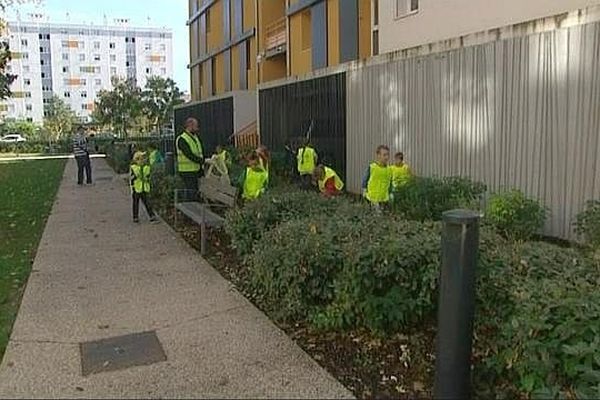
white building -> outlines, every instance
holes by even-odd
[[[5,118],[25,119],[42,123],[44,115],[44,106],[54,94],[68,103],[83,121],[89,121],[97,93],[101,90],[111,88],[111,76],[135,79],[138,86],[143,87],[150,76],[173,77],[172,55],[172,31],[165,28],[140,28],[130,27],[127,20],[116,20],[113,26],[76,25],[41,22],[9,22],[4,40],[8,40],[12,56],[8,71],[18,76],[12,85],[13,97],[0,104],[1,115]]]
[[[374,19],[374,42],[378,42],[379,53],[385,53],[456,38],[466,35],[525,22],[551,16],[559,16],[560,14],[600,4],[600,0],[373,0],[374,8],[378,14]]]

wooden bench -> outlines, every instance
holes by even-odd
[[[186,200],[182,202],[178,202],[180,193],[187,193],[187,190],[182,189],[175,190],[175,209],[179,211],[200,226],[201,230],[201,255],[206,255],[206,227],[221,227],[224,221],[223,217],[212,210],[217,209],[221,209],[234,208],[237,194],[237,189],[231,185],[228,181],[214,176],[209,176],[200,179],[199,191],[202,202]],[[175,215],[175,226],[177,223],[177,212]]]

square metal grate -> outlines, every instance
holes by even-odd
[[[156,335],[155,331],[151,331],[114,337],[88,342],[80,343],[80,351],[82,370],[82,375],[86,376],[97,373],[124,369],[136,366],[148,365],[163,361],[166,361],[167,357]]]

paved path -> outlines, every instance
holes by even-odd
[[[0,369],[0,397],[43,398],[200,398],[324,398],[351,397],[349,393],[241,295],[165,224],[150,225],[144,217],[140,226],[131,223],[129,194],[124,182],[115,176],[103,160],[94,160],[95,186],[77,187],[74,183],[75,168],[73,160],[68,162],[58,196],[44,233],[7,351]],[[79,343],[155,330],[167,359],[153,364],[83,376]]]

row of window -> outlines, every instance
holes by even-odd
[[[79,41],[63,40],[61,44],[63,48],[74,48],[85,49],[85,41]],[[144,50],[148,51],[152,50],[152,43],[144,43]],[[28,47],[28,40],[24,37],[21,41],[21,47]],[[93,48],[97,50],[101,48],[101,42],[95,41],[93,44]],[[158,46],[161,51],[166,51],[166,44],[162,43]],[[116,49],[116,43],[114,42],[109,42],[109,49]],[[130,38],[126,37],[126,43],[135,43],[135,38]],[[40,47],[40,52],[46,52],[48,49],[44,47]]]

